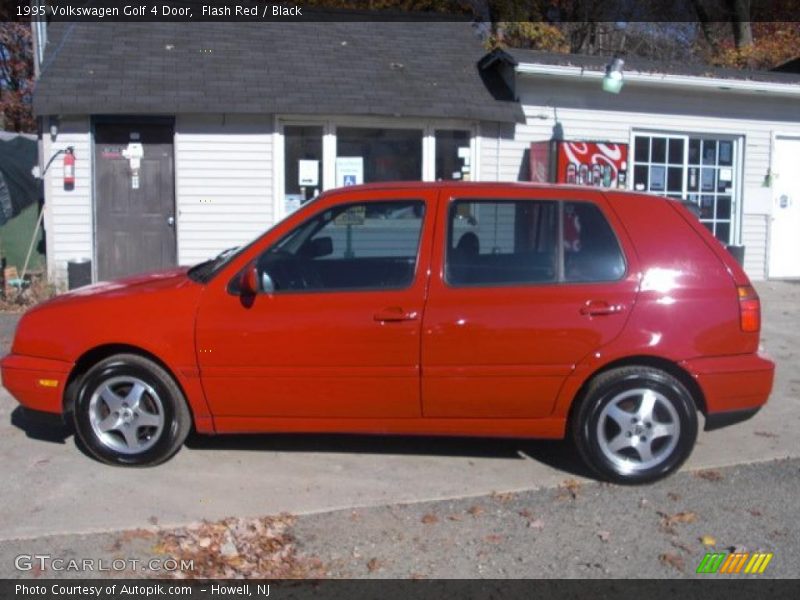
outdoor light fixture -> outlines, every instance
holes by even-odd
[[[59,130],[59,119],[55,116],[51,116],[49,119],[49,129],[51,141],[55,141],[57,137]]]
[[[624,82],[623,79],[623,70],[624,60],[616,56],[606,67],[606,73],[602,81],[602,89],[606,92],[617,94],[621,91]]]

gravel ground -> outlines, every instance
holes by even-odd
[[[0,312],[0,356],[4,355],[9,351],[17,324],[21,315],[20,313]]]
[[[319,558],[334,577],[518,578],[541,577],[681,577],[692,575],[706,551],[761,550],[776,553],[767,571],[772,577],[796,577],[800,556],[800,510],[796,500],[800,491],[800,459],[682,474],[648,487],[622,487],[596,483],[580,485],[572,480],[559,488],[452,501],[416,504],[307,516],[298,520],[295,530],[301,552]]]
[[[300,573],[307,564],[309,573],[336,578],[571,578],[692,577],[705,552],[764,551],[775,553],[763,577],[796,577],[800,556],[800,526],[797,499],[800,494],[800,458],[707,471],[683,472],[653,486],[625,487],[567,480],[558,488],[453,500],[389,506],[299,516],[274,549],[276,562],[287,558]],[[164,541],[175,537],[176,531],[160,531],[154,526],[152,531],[50,537],[5,542],[0,550],[0,577],[86,576],[82,574],[14,570],[14,556],[40,553],[67,558],[164,558]],[[177,529],[178,538],[197,542],[175,558],[203,556],[200,547],[209,531],[220,532],[219,524],[202,525],[195,536]],[[233,557],[227,562],[235,569],[248,555],[237,556],[235,547],[221,548]],[[252,548],[252,539],[241,544],[235,535],[224,544]],[[219,566],[219,553],[213,546],[207,550]],[[196,561],[195,577],[209,573]]]

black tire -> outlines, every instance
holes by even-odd
[[[589,383],[572,416],[572,434],[580,455],[589,468],[603,479],[622,484],[640,484],[652,482],[665,477],[679,468],[689,456],[695,444],[698,428],[697,408],[691,394],[680,381],[668,373],[652,367],[632,366],[612,369],[597,376]],[[653,404],[651,419],[642,418],[646,395]],[[615,443],[631,445],[617,449]]]
[[[171,458],[182,446],[191,428],[191,415],[182,392],[168,372],[152,361],[135,354],[118,354],[103,360],[92,367],[81,379],[73,411],[75,430],[86,449],[99,460],[112,465],[127,466],[154,466]],[[104,417],[114,420],[115,427],[107,431],[101,431]],[[142,386],[136,402],[126,402],[137,384]],[[120,410],[114,411],[104,397],[112,397],[114,402],[121,401]],[[152,427],[146,419],[157,422]],[[112,394],[104,396],[110,389]]]

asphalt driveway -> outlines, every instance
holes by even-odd
[[[272,514],[284,511],[300,514],[347,508],[466,497],[555,486],[567,479],[587,477],[567,443],[508,440],[303,435],[299,436],[267,435],[194,438],[171,462],[156,468],[124,469],[101,465],[84,455],[69,432],[31,427],[14,412],[16,404],[4,390],[0,390],[0,501],[0,540],[66,533],[85,533],[146,527],[155,524],[166,526],[222,517]],[[695,451],[684,471],[800,456],[800,439],[796,434],[800,413],[800,372],[797,367],[800,337],[800,283],[776,282],[757,285],[764,307],[764,344],[778,364],[776,385],[769,404],[753,419],[736,427],[701,434]],[[0,347],[6,352],[17,317],[0,314]]]

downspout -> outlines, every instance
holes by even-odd
[[[41,71],[47,39],[47,22],[43,17],[31,18],[31,30],[33,50],[34,74],[34,94],[36,85],[41,75]],[[41,183],[41,200],[45,200],[46,192],[46,186],[44,158],[45,153],[43,136],[45,131],[45,120],[43,116],[36,116],[37,132],[38,175]],[[33,239],[35,239],[44,217],[46,207],[43,202],[41,206],[39,218]],[[46,8],[43,0],[32,0],[30,5]],[[47,252],[45,256],[48,275],[50,261]],[[30,255],[30,249],[23,271],[23,278]]]
[[[500,126],[498,123],[496,126],[496,174],[495,181],[500,181]]]
[[[44,58],[44,52],[47,42],[47,25],[46,20],[39,18],[32,18],[31,24],[34,60],[34,76],[37,81],[41,72],[41,68]],[[31,4],[34,6],[38,5],[44,8],[44,3],[33,0]]]

